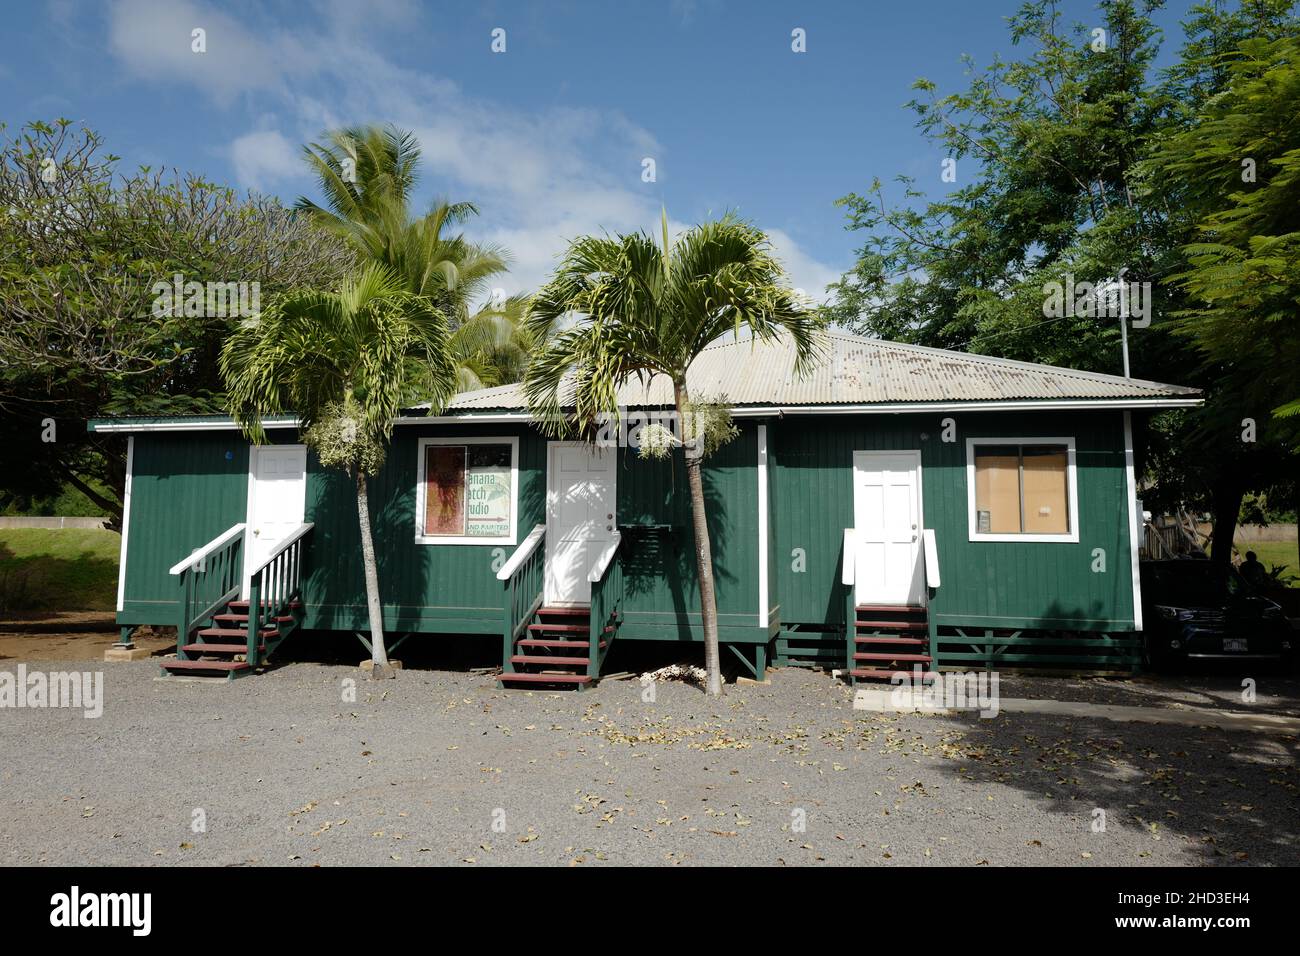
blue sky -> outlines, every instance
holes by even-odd
[[[98,129],[125,163],[173,166],[291,200],[315,190],[300,158],[299,147],[327,128],[361,122],[393,122],[416,131],[427,154],[420,202],[442,195],[479,202],[475,236],[506,245],[516,261],[507,291],[532,288],[543,279],[567,240],[581,233],[653,228],[662,202],[677,226],[734,208],[769,231],[795,285],[815,295],[852,263],[859,239],[847,231],[835,198],[904,172],[938,192],[942,154],[919,135],[904,104],[918,75],[933,79],[943,93],[964,87],[962,53],[983,65],[997,52],[1011,52],[1004,21],[1020,0],[952,0],[791,3],[688,0],[605,3],[474,2],[423,4],[407,0],[318,0],[296,3],[212,3],[187,0],[126,0],[110,4],[55,0],[8,8],[0,67],[0,117],[11,129],[30,119],[64,116]],[[1173,51],[1188,4],[1175,1],[1157,16]],[[1061,0],[1068,21],[1096,23],[1093,3]],[[191,51],[191,30],[206,30],[207,53]],[[807,53],[791,51],[791,30],[806,30]],[[492,30],[505,30],[505,53],[492,52]],[[656,182],[643,182],[643,159],[655,160]]]

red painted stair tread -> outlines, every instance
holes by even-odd
[[[247,629],[210,627],[201,629],[196,632],[198,636],[210,637],[247,638]],[[261,638],[269,638],[278,637],[280,632],[274,628],[264,628],[258,632]]]
[[[498,679],[503,682],[538,683],[565,683],[582,684],[591,683],[591,678],[587,675],[581,674],[517,673],[502,673]]]
[[[589,662],[588,657],[576,657],[541,655],[513,655],[510,660],[516,664],[531,664],[556,666],[561,665],[570,665],[586,667]]]
[[[162,668],[169,670],[209,670],[232,671],[250,669],[250,665],[246,662],[224,661],[193,661],[172,660],[162,662]]]
[[[215,654],[220,653],[232,654],[247,653],[247,644],[207,643],[185,644],[181,649],[187,652]],[[259,652],[265,652],[267,647],[264,643],[258,646]]]
[[[577,649],[588,650],[589,642],[585,640],[568,640],[556,639],[524,638],[517,641],[517,646],[521,648],[539,648],[544,647],[558,649]],[[607,645],[607,641],[599,641],[599,648],[604,649]]]

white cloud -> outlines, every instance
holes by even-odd
[[[238,93],[276,87],[287,69],[305,67],[298,40],[283,31],[276,35],[273,44],[232,17],[214,8],[182,0],[125,0],[112,8],[109,17],[109,47],[131,73],[146,79],[180,81],[196,85],[225,106]],[[195,30],[201,30],[205,52],[195,52]]]
[[[269,193],[272,183],[302,175],[303,161],[300,150],[279,132],[271,130],[249,133],[237,138],[230,146],[230,155],[238,181],[245,187]]]
[[[268,191],[275,183],[301,185],[308,172],[294,144],[314,141],[323,129],[365,122],[391,122],[415,132],[423,147],[425,192],[478,202],[483,215],[467,229],[476,239],[502,244],[513,256],[512,274],[501,283],[510,293],[535,289],[544,282],[569,240],[584,234],[658,229],[661,185],[641,182],[643,156],[655,157],[660,180],[664,180],[670,157],[651,132],[617,111],[572,108],[522,109],[468,92],[455,82],[390,62],[366,39],[380,21],[409,31],[419,13],[404,0],[387,0],[376,20],[358,20],[354,5],[336,0],[320,0],[314,17],[298,22],[292,32],[259,23],[245,25],[192,0],[163,4],[148,0],[128,0],[113,9],[110,34],[114,52],[142,78],[194,85],[222,106],[239,95],[258,92],[258,128],[235,139],[229,150],[239,185]],[[787,232],[768,230],[794,284],[817,299],[839,273],[809,256]],[[190,53],[190,29],[202,25],[208,30],[208,55]]]
[[[788,233],[781,229],[767,228],[766,232],[772,242],[773,250],[784,266],[792,286],[818,302],[827,302],[826,285],[840,280],[842,270],[835,269],[809,256]]]

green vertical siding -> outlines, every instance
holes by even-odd
[[[123,604],[119,624],[173,624],[178,603],[178,579],[167,573],[170,567],[235,524],[245,521],[248,473],[248,445],[236,432],[142,433],[134,436],[130,515],[127,536],[128,553]]]
[[[852,452],[859,450],[921,450],[924,524],[936,532],[943,584],[930,606],[939,623],[1052,629],[1131,630],[1133,617],[1122,415],[1121,411],[1049,413],[976,413],[956,415],[956,442],[940,441],[942,415],[788,417],[770,427],[777,592],[783,623],[838,623],[843,617],[840,581],[843,530],[853,524]],[[1038,542],[972,542],[968,540],[965,440],[969,437],[1065,436],[1075,437],[1080,535],[1078,543]],[[1091,571],[1095,548],[1105,550],[1106,572]],[[794,570],[802,548],[806,571]]]
[[[508,545],[432,545],[416,543],[417,439],[436,436],[519,437],[518,537],[521,542],[535,524],[544,523],[546,443],[535,431],[518,425],[432,426],[401,426],[396,430],[385,467],[368,484],[381,594],[387,626],[400,631],[499,633],[504,588],[494,575],[515,548]],[[338,471],[323,470],[313,454],[308,466],[307,520],[314,522],[309,575],[304,588],[307,627],[368,629],[354,479]]]
[[[671,529],[636,534],[631,528],[625,552],[625,581],[628,593],[627,618],[633,625],[675,625],[682,619],[699,626],[699,597],[690,496],[682,454],[665,461],[643,460],[633,450],[623,449],[620,453],[618,476],[619,522],[623,526],[666,525]],[[746,422],[737,437],[705,460],[703,483],[714,562],[716,594],[720,627],[758,627],[759,593],[757,450],[756,427]],[[688,636],[684,627],[677,636]]]
[[[1131,630],[1133,615],[1121,412],[979,413],[957,415],[957,441],[940,442],[940,415],[791,416],[768,421],[770,605],[784,624],[839,624],[843,615],[840,566],[843,529],[853,522],[852,453],[856,450],[921,450],[925,524],[936,530],[944,584],[931,606],[939,623],[975,626],[1094,630]],[[514,548],[491,545],[423,545],[415,543],[416,439],[426,436],[517,436],[520,440],[519,538],[545,519],[546,439],[526,425],[402,426],[397,429],[386,466],[369,484],[386,625],[400,631],[498,633],[503,590],[494,573]],[[237,432],[137,434],[123,623],[172,623],[176,587],[166,568],[246,516],[248,448]],[[684,460],[647,461],[624,449],[619,453],[617,521],[629,531],[625,552],[627,637],[698,638],[699,602]],[[1081,541],[1074,543],[969,542],[967,536],[965,438],[1071,434],[1076,440]],[[704,471],[723,640],[757,640],[759,620],[757,426],[745,420],[738,437],[707,460]],[[366,617],[353,480],[309,458],[306,518],[316,524],[309,547],[304,595],[307,627],[364,629]],[[1094,548],[1106,550],[1106,573],[1091,571]]]

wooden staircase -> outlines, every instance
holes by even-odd
[[[297,601],[290,603],[284,613],[269,617],[267,626],[260,628],[256,649],[255,663],[249,663],[248,601],[232,601],[227,604],[225,612],[212,615],[210,626],[194,629],[184,644],[178,641],[177,659],[162,661],[163,674],[234,678],[253,671],[257,663],[263,663],[301,624],[301,604]]]
[[[853,683],[862,680],[880,680],[892,682],[898,674],[909,683],[915,683],[915,666],[922,669],[921,681],[932,680],[933,650],[930,645],[927,609],[922,605],[864,605],[855,606],[849,646],[849,673]]]
[[[499,680],[501,686],[509,688],[530,687],[581,689],[592,684],[595,680],[613,628],[607,625],[596,648],[598,655],[595,668],[591,666],[590,609],[586,607],[539,607],[527,627],[516,640]]]
[[[163,676],[189,675],[232,679],[254,671],[302,624],[301,584],[312,523],[303,523],[280,541],[248,578],[249,600],[240,600],[245,524],[233,526],[212,541],[188,555],[169,570],[179,581],[176,658],[162,662]]]

